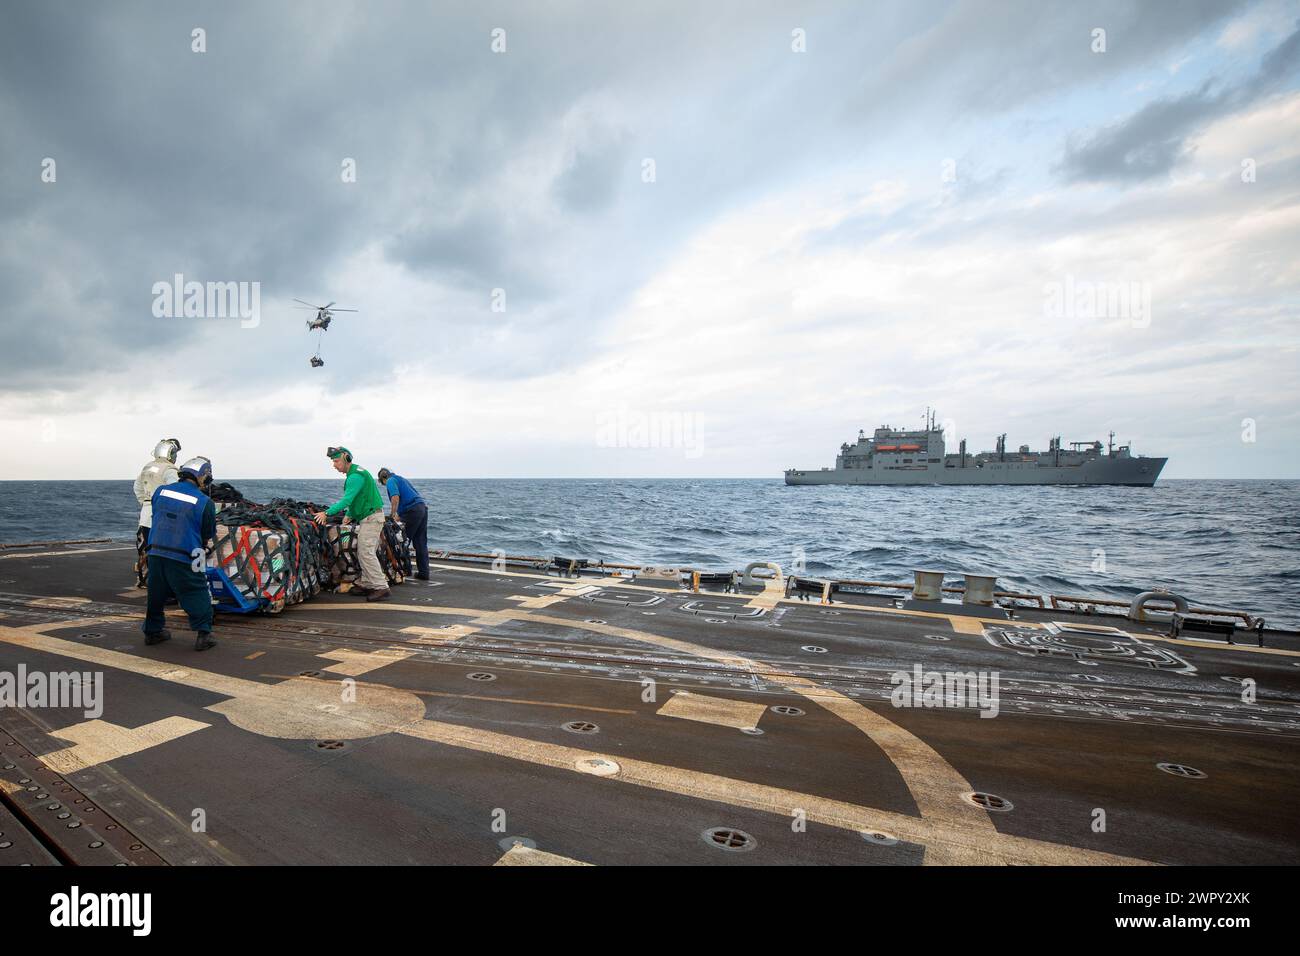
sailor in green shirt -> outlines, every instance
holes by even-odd
[[[354,589],[357,593],[365,595],[368,601],[378,601],[390,597],[387,579],[379,562],[377,553],[384,524],[383,502],[376,484],[369,472],[353,463],[352,454],[346,447],[329,447],[327,453],[336,471],[346,474],[344,494],[337,502],[325,511],[317,512],[313,517],[317,523],[323,525],[327,517],[344,512],[357,526],[357,551],[360,568],[359,586]]]

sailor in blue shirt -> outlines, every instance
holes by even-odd
[[[427,507],[425,501],[408,480],[382,467],[376,477],[378,483],[383,486],[391,503],[392,513],[405,527],[406,534],[413,544],[416,552],[418,574],[416,578],[423,581],[429,581],[427,529]]]
[[[216,534],[215,506],[206,492],[211,487],[212,469],[209,459],[197,457],[179,467],[179,480],[157,487],[151,498],[152,520],[148,541],[147,608],[143,628],[147,644],[156,645],[172,637],[165,625],[165,602],[174,596],[188,616],[190,626],[196,633],[195,650],[205,650],[217,645],[212,636],[213,616],[211,596],[205,574],[207,545]]]

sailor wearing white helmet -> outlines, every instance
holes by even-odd
[[[143,467],[134,484],[134,494],[140,506],[139,520],[136,537],[137,557],[135,568],[138,589],[147,586],[147,560],[149,532],[152,525],[152,496],[159,487],[178,481],[177,457],[182,445],[176,438],[168,438],[160,441],[155,447],[152,460]]]

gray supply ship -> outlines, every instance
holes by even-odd
[[[843,443],[833,468],[814,470],[787,469],[784,482],[789,485],[918,485],[922,484],[973,485],[1044,484],[1153,486],[1168,459],[1132,455],[1129,445],[1115,446],[1113,431],[1106,447],[1100,441],[1071,442],[1063,449],[1060,437],[1051,438],[1047,452],[1032,452],[1026,444],[1013,453],[1006,450],[1006,434],[997,437],[995,450],[968,454],[964,438],[955,453],[946,453],[944,430],[928,412],[924,430],[895,429],[887,425],[876,429],[869,438],[862,430],[854,444]]]

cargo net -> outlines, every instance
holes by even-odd
[[[331,587],[346,590],[360,577],[356,525],[330,522],[323,530],[325,539],[324,552],[327,560],[326,577]],[[401,583],[411,571],[411,545],[402,528],[391,516],[386,516],[377,551],[380,564],[390,585]]]
[[[237,603],[273,613],[306,600],[323,590],[349,590],[360,576],[355,525],[343,524],[341,518],[331,518],[323,528],[312,520],[312,514],[326,509],[314,503],[277,498],[265,505],[250,502],[227,484],[214,499],[217,505],[217,535],[208,564],[221,572],[243,600]],[[401,583],[410,572],[410,544],[399,524],[387,516],[376,554],[390,584]]]

